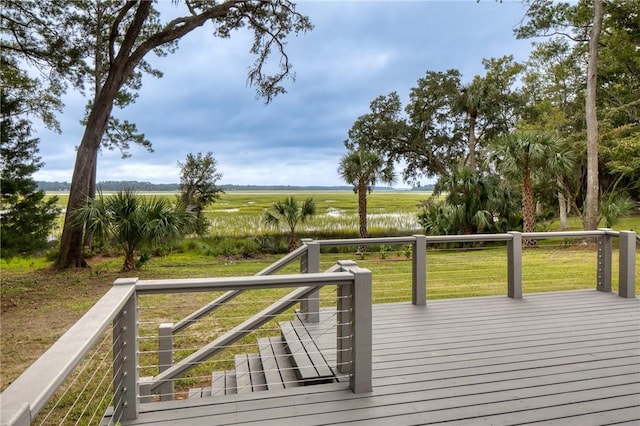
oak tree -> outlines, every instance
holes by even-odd
[[[122,88],[147,54],[162,46],[172,43],[208,22],[214,27],[214,36],[229,38],[234,31],[247,26],[253,33],[254,37],[250,51],[257,56],[248,73],[248,81],[256,86],[257,93],[269,102],[273,97],[285,91],[281,83],[291,72],[291,64],[285,50],[287,34],[309,31],[312,27],[307,17],[296,12],[294,4],[286,0],[261,1],[235,0],[224,2],[185,0],[189,15],[176,17],[154,31],[144,32],[145,25],[153,16],[152,2],[141,0],[131,0],[123,3],[114,11],[115,17],[106,37],[108,48],[107,62],[108,70],[100,87],[96,92],[86,122],[85,131],[78,147],[67,208],[69,212],[84,204],[90,189],[94,168],[94,159],[103,139],[114,106]],[[60,268],[86,266],[82,251],[83,234],[82,228],[75,225],[68,214],[65,222],[56,266]],[[265,71],[268,59],[274,53],[280,55],[279,65],[273,73]]]

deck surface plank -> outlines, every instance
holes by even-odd
[[[122,425],[169,425],[186,426],[207,424],[286,425],[358,424],[367,425],[455,424],[482,425],[532,424],[557,425],[640,424],[640,301],[594,291],[525,294],[522,300],[494,297],[428,301],[427,306],[416,306],[406,303],[373,305],[373,393],[352,394],[346,382],[209,398],[142,404],[140,418]],[[320,323],[305,326],[329,363],[335,362],[335,311],[322,311]],[[276,345],[271,350],[275,361],[284,356]]]

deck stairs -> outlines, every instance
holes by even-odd
[[[231,370],[212,372],[211,387],[191,388],[188,394],[188,398],[199,398],[248,393],[336,382],[338,379],[335,371],[328,363],[304,325],[299,319],[278,323],[282,336],[259,338],[257,342],[258,353],[235,355],[235,368]]]

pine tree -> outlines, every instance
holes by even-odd
[[[0,218],[1,233],[1,256],[5,259],[16,255],[27,254],[46,247],[48,237],[60,211],[56,206],[57,198],[53,197],[45,201],[45,192],[37,189],[37,185],[32,175],[44,165],[39,157],[38,138],[32,138],[31,122],[16,115],[21,109],[21,99],[10,99],[3,90],[1,94],[1,122],[0,155],[1,183]]]

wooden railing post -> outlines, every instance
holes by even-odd
[[[619,231],[619,290],[618,292],[619,296],[627,298],[635,298],[636,261],[636,233],[632,231]]]
[[[302,239],[302,243],[307,246],[307,252],[301,257],[300,264],[300,273],[316,273],[320,272],[320,245],[311,239]],[[319,323],[319,318],[320,300],[319,291],[315,291],[300,302],[300,312],[302,315],[302,319],[310,323]]]
[[[158,352],[159,372],[163,372],[173,365],[173,323],[161,323],[158,332]],[[174,380],[170,380],[159,387],[160,401],[166,401],[173,400],[174,392]]]
[[[352,373],[350,377],[350,388],[355,393],[364,393],[372,391],[372,276],[369,270],[356,267],[350,271],[355,275],[354,280],[352,302],[353,317],[352,325],[353,331],[352,366]]]
[[[512,238],[507,243],[507,258],[508,280],[508,297],[516,299],[522,299],[522,235],[520,232],[512,231],[507,233],[510,234]]]
[[[426,305],[426,288],[427,284],[426,279],[426,235],[414,235],[415,240],[413,244],[412,257],[412,303],[415,305]]]
[[[611,230],[607,228],[601,228],[600,231],[604,231],[602,235],[598,237],[597,246],[597,290],[604,292],[612,292],[612,236],[607,231]]]
[[[121,420],[129,420],[136,419],[139,412],[138,367],[138,327],[137,294],[133,293],[113,322],[113,378],[114,400],[114,419]],[[138,278],[122,278],[115,281],[114,285],[130,285],[136,283]]]
[[[339,287],[351,287],[351,345],[350,352],[351,360],[350,388],[355,393],[364,393],[372,391],[372,278],[370,270],[359,268],[354,262],[338,262],[345,270],[351,272],[355,277],[352,285]]]

